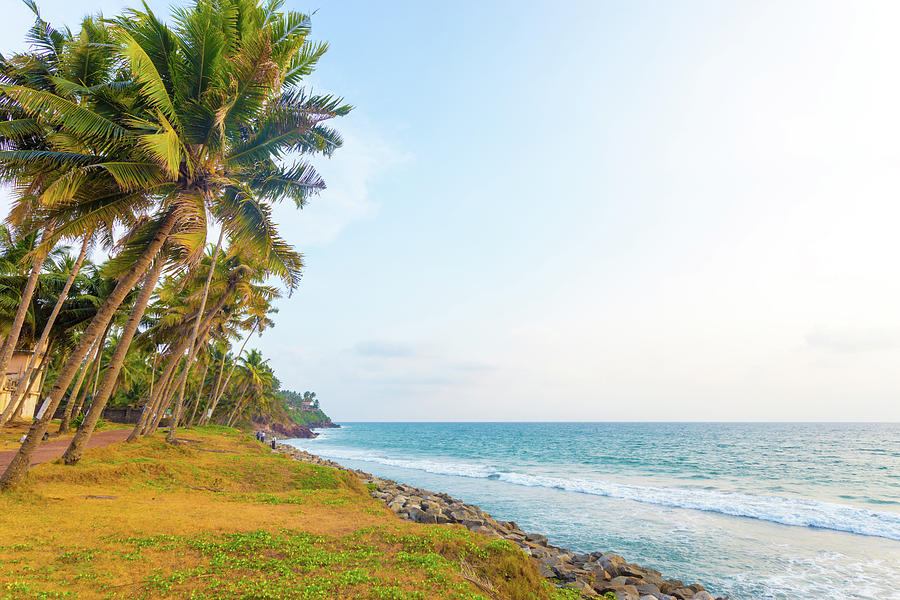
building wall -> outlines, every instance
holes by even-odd
[[[7,377],[2,390],[0,390],[0,411],[5,411],[33,353],[16,351],[11,358],[6,370]],[[44,375],[43,371],[32,384],[27,393],[26,400],[20,412],[17,416],[24,419],[31,419],[37,408]]]

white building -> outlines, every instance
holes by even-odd
[[[5,410],[11,399],[32,355],[32,352],[15,351],[6,368],[6,380],[0,393],[0,412]],[[39,399],[45,373],[40,372],[33,382],[26,395],[26,399],[19,413],[12,418],[31,419],[35,412]],[[40,356],[37,364],[40,365]]]

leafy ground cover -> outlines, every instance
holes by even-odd
[[[52,599],[161,599],[166,598],[268,600],[288,599],[479,600],[558,600],[565,597],[545,584],[528,558],[513,545],[456,527],[419,525],[402,521],[371,497],[357,479],[338,470],[301,463],[272,453],[248,436],[230,428],[204,427],[183,432],[185,441],[175,447],[164,442],[161,435],[135,443],[89,450],[76,468],[53,463],[33,468],[23,488],[0,495],[0,596],[3,600]]]

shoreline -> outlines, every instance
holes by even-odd
[[[584,554],[549,544],[546,536],[522,531],[514,522],[497,520],[476,506],[465,503],[444,493],[433,492],[375,476],[363,471],[348,468],[280,441],[273,445],[273,452],[285,454],[298,461],[334,468],[352,473],[369,488],[371,495],[380,500],[402,519],[424,524],[459,524],[473,531],[509,541],[537,561],[540,574],[556,586],[576,590],[586,599],[612,594],[619,600],[727,600],[727,597],[715,597],[698,584],[688,584],[676,579],[665,579],[659,571],[637,565],[614,553],[597,551]]]

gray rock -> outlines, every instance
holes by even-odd
[[[590,597],[594,597],[597,595],[593,588],[584,581],[576,580],[567,583],[564,587],[576,590],[581,593],[582,597],[586,596]]]
[[[643,596],[647,595],[651,595],[659,592],[658,586],[648,583],[636,583],[635,586],[640,594]]]
[[[414,506],[401,509],[401,513],[406,514],[409,520],[419,523],[424,522],[425,512],[417,507]]]

